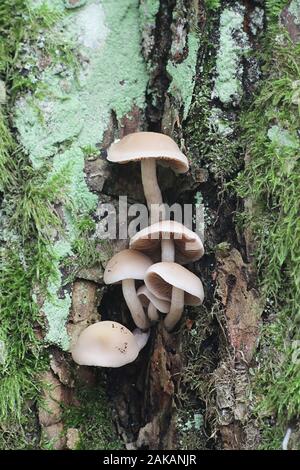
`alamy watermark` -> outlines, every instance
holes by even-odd
[[[163,220],[167,221],[171,220],[179,223],[194,232],[204,241],[204,205],[199,203],[195,204],[186,204],[182,205],[175,203],[169,206],[168,204],[152,204],[150,210],[146,205],[139,203],[129,204],[127,196],[120,196],[117,204],[107,203],[101,203],[96,212],[96,216],[97,220],[95,237],[98,239],[115,240],[117,239],[122,240],[133,237],[137,232]],[[167,233],[163,233],[162,238],[168,238],[171,236]],[[176,238],[181,238],[181,234],[176,233]],[[153,234],[149,236],[157,239],[157,235]]]

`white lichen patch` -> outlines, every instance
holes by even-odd
[[[245,8],[241,6],[233,8],[227,8],[222,12],[220,20],[220,33],[219,48],[216,61],[216,77],[212,97],[217,97],[225,104],[239,104],[242,94],[242,79],[243,71],[242,58],[249,49],[249,44],[247,35],[243,30]]]
[[[291,149],[295,149],[299,148],[299,142],[297,138],[296,138],[287,130],[278,125],[274,125],[269,128],[268,133],[268,137],[274,145],[275,144],[278,148],[282,147],[286,147]]]
[[[1,365],[5,364],[6,358],[6,348],[5,343],[4,341],[0,339],[0,363]]]
[[[300,0],[292,0],[288,8],[289,13],[293,16],[294,23],[298,25],[300,25]]]
[[[78,14],[76,18],[76,25],[78,29],[78,39],[79,43],[88,48],[95,49],[99,48],[104,42],[108,32],[105,22],[105,14],[103,8],[101,4],[97,2],[89,5],[85,8],[81,10]]]
[[[228,136],[232,134],[233,132],[233,128],[231,127],[229,122],[222,110],[218,108],[213,107],[210,114],[209,118],[209,122],[210,128],[212,132],[215,132],[222,136]]]
[[[59,268],[60,262],[62,258],[71,254],[71,246],[69,242],[64,240],[62,240],[55,243],[53,249],[56,259],[54,269],[55,267],[55,273],[49,282],[48,287],[48,296],[43,306],[43,311],[47,319],[48,325],[48,330],[45,339],[47,342],[56,344],[64,350],[68,350],[70,341],[65,327],[64,326],[68,318],[71,305],[71,295],[66,290],[58,297],[58,292],[61,288],[62,276]]]
[[[251,32],[254,36],[261,31],[262,31],[263,27],[264,19],[264,11],[263,9],[259,7],[255,7],[251,14],[250,15],[250,24],[249,24]]]

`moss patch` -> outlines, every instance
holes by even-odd
[[[298,214],[299,208],[298,194],[300,190],[299,145],[299,133],[300,124],[298,104],[295,91],[299,77],[299,62],[300,52],[299,45],[293,45],[278,27],[278,20],[273,9],[268,11],[270,25],[264,58],[266,75],[255,100],[249,111],[244,114],[242,121],[244,132],[244,142],[250,157],[250,161],[245,170],[237,179],[236,186],[239,195],[251,199],[255,208],[254,213],[246,215],[246,223],[253,231],[257,245],[256,257],[262,288],[266,298],[265,318],[255,375],[255,388],[258,407],[257,416],[262,420],[263,448],[280,448],[289,421],[300,416],[300,366],[296,356],[299,338],[298,322],[300,297],[299,273],[300,269],[300,227]],[[271,426],[281,431],[272,435]]]

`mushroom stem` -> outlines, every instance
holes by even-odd
[[[156,307],[151,303],[153,302],[149,302],[148,308],[148,312],[147,310],[149,320],[153,322],[157,322],[159,320],[159,316]]]
[[[171,239],[162,239],[161,242],[161,258],[163,262],[174,262],[175,260],[175,248],[174,241]]]
[[[132,332],[136,340],[139,350],[141,350],[146,344],[149,338],[150,334],[150,330],[149,330],[146,332],[141,331],[141,330],[137,328]]]
[[[169,313],[166,316],[164,321],[164,325],[166,329],[170,332],[181,318],[184,306],[184,291],[173,286],[172,290],[171,305]]]
[[[149,211],[150,209],[151,218],[151,222],[157,222],[160,220],[164,220],[165,213],[163,205],[163,201],[161,191],[157,179],[156,166],[156,162],[155,158],[150,158],[146,159],[141,159],[141,172],[143,188]],[[161,211],[160,208],[160,204],[161,206]]]
[[[139,298],[136,293],[135,280],[133,279],[126,279],[122,281],[122,289],[124,298],[129,309],[131,313],[133,320],[137,327],[143,330],[147,330],[150,325],[148,320],[145,314],[143,307]]]

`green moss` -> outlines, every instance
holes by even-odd
[[[300,362],[294,359],[293,343],[299,340],[298,318],[300,298],[299,274],[300,270],[300,244],[299,201],[300,183],[299,152],[300,148],[298,134],[300,123],[298,104],[295,93],[295,84],[299,78],[300,54],[299,45],[293,45],[287,38],[277,42],[278,29],[274,30],[275,19],[273,17],[270,27],[265,55],[265,77],[253,104],[243,117],[241,122],[244,132],[244,143],[251,158],[245,170],[237,179],[236,185],[239,196],[253,200],[254,213],[246,215],[246,224],[252,228],[256,242],[256,259],[263,292],[267,300],[265,313],[272,316],[262,331],[261,346],[257,360],[258,366],[255,376],[255,389],[258,404],[257,417],[262,420],[263,448],[279,447],[279,433],[274,441],[270,428],[270,420],[275,421],[274,427],[280,429],[282,441],[289,420],[300,416]]]
[[[66,408],[64,412],[64,421],[67,427],[79,429],[80,439],[78,446],[78,450],[97,450],[101,449],[108,450],[115,450],[123,447],[118,438],[112,422],[111,410],[111,406],[105,394],[105,389],[102,378],[100,386],[99,384],[92,389],[82,388],[78,395],[80,405]]]
[[[191,31],[188,35],[188,39],[187,43],[188,47],[188,56],[180,63],[172,63],[170,60],[167,65],[167,71],[172,80],[168,91],[183,105],[183,118],[185,119],[188,114],[192,100],[194,88],[197,59],[199,44],[199,38],[197,34]]]
[[[204,0],[205,8],[206,6],[207,10],[215,11],[219,9],[221,6],[221,0]]]
[[[249,49],[248,39],[246,34],[243,30],[244,14],[244,7],[237,7],[235,8],[226,8],[222,13],[220,19],[220,33],[219,48],[216,63],[216,77],[214,89],[214,96],[219,98],[223,104],[235,103],[239,103],[242,95],[242,79],[243,71],[242,58]]]

